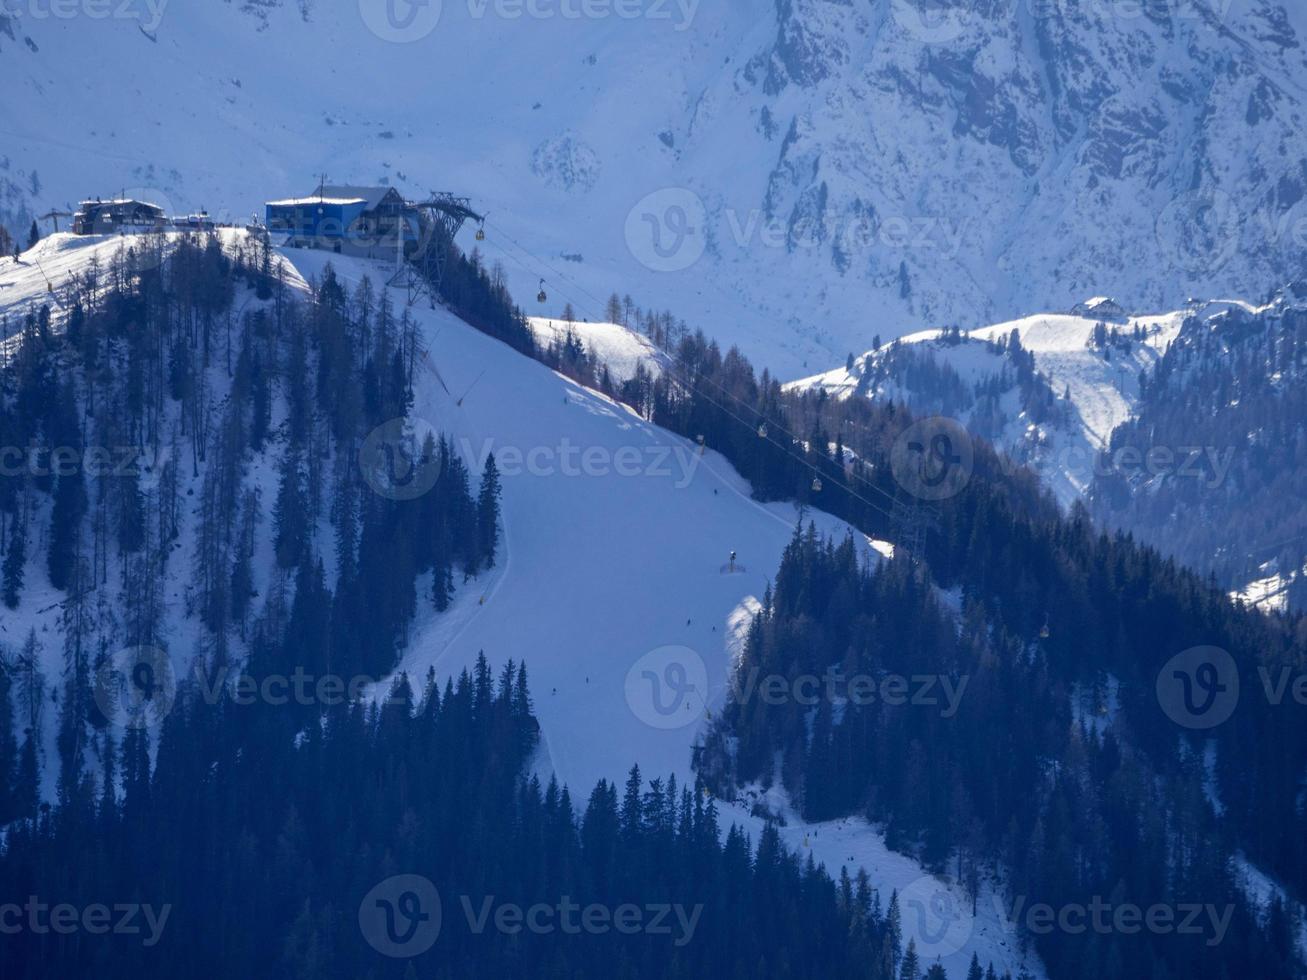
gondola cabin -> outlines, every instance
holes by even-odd
[[[322,248],[348,254],[371,256],[392,253],[402,246],[406,254],[418,244],[421,228],[420,214],[396,189],[387,187],[337,186],[323,185],[313,196],[269,202],[266,207],[266,222],[269,233],[275,237],[284,237],[291,246]]]
[[[130,199],[100,200],[85,200],[73,217],[73,232],[79,235],[124,234],[162,231],[168,224],[163,209],[151,203]]]

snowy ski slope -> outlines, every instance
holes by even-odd
[[[727,668],[796,524],[796,509],[786,504],[760,505],[725,459],[639,419],[621,405],[579,386],[478,332],[447,312],[418,305],[413,310],[425,348],[413,415],[450,434],[469,463],[478,468],[486,452],[495,451],[503,482],[504,544],[495,569],[463,587],[444,615],[423,607],[399,667],[418,680],[433,666],[442,678],[472,665],[483,650],[495,669],[509,658],[526,660],[543,736],[536,768],[584,794],[601,778],[621,780],[633,762],[649,777],[673,775],[692,785],[691,750],[703,727],[726,698]],[[952,976],[962,976],[973,950],[1001,971],[1024,963],[1040,978],[1043,970],[1006,928],[993,895],[985,895],[975,919],[961,893],[927,875],[914,860],[887,850],[877,830],[856,819],[809,827],[790,812],[782,837],[832,869],[865,867],[887,900],[892,888],[905,893],[904,929],[931,963],[937,954]],[[12,644],[34,626],[44,642],[48,671],[59,670],[58,611],[46,608],[61,597],[46,583],[43,563],[34,559],[27,570],[32,587],[0,640]],[[331,262],[342,281],[382,280],[380,264],[305,250],[283,250],[288,282],[301,289]],[[67,237],[46,241],[33,256],[67,274],[111,257],[119,242]],[[688,696],[688,716],[663,716],[651,699],[657,696],[645,672],[670,684],[675,664],[704,672],[707,706]],[[26,267],[0,262],[0,315],[19,313],[44,299],[45,281]],[[183,582],[169,597],[168,619],[177,669],[183,671],[197,646],[198,626],[184,614]],[[724,823],[741,822],[756,835],[762,824],[743,804],[722,806]],[[616,351],[641,350],[640,338],[621,339],[612,325],[599,331]],[[847,526],[821,513],[808,514],[824,533],[844,534]],[[886,545],[857,537],[868,561],[878,561]],[[273,493],[275,470],[256,460],[255,475]],[[192,534],[187,528],[176,568],[188,570]],[[733,549],[743,570],[723,571]],[[46,758],[56,758],[52,724]],[[772,798],[773,810],[784,810],[785,800]]]

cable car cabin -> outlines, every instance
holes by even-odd
[[[393,188],[325,185],[310,197],[269,202],[266,207],[266,222],[269,233],[274,236],[285,236],[291,246],[321,248],[340,253],[370,257],[393,255],[401,246],[406,256],[416,248],[420,238],[421,224],[419,212]]]
[[[76,235],[134,234],[161,231],[166,227],[167,221],[163,209],[151,203],[129,199],[106,200],[85,200],[73,217],[73,230]]]

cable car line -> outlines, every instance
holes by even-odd
[[[502,229],[495,228],[496,239],[501,236],[529,258],[556,274],[558,278],[569,282],[603,309],[603,302],[581,284],[557,267],[533,254]],[[756,409],[744,402],[715,381],[706,377],[701,379],[715,388],[725,397],[738,405],[747,413],[758,414]],[[889,502],[891,506],[898,506],[899,502],[894,495],[867,481],[868,489],[879,495]],[[778,428],[795,443],[806,445],[806,440],[801,439],[794,433],[785,428],[783,424],[777,423]],[[845,485],[844,490],[870,505],[869,501],[856,494]],[[587,304],[574,304],[581,306],[587,313],[594,314],[595,310]],[[689,388],[689,384],[684,378],[677,377],[674,379]],[[675,361],[671,360],[672,367],[670,373],[676,375]],[[602,322],[602,317],[595,316],[596,322]],[[518,260],[519,265],[526,269],[525,265]],[[743,421],[734,415],[737,421]],[[813,466],[805,460],[806,465]]]
[[[800,439],[781,424],[776,422],[776,427],[791,441],[787,444],[772,436],[767,421],[758,426],[759,436],[774,445],[801,465],[812,471],[814,478],[810,486],[814,493],[820,493],[824,488],[820,470],[814,463],[794,449],[794,445],[806,445],[808,441]],[[501,239],[510,243],[539,266],[557,274],[558,278],[570,283],[595,302],[600,302],[592,293],[561,270],[532,253],[501,229],[492,226],[497,241]],[[671,360],[664,372],[690,394],[698,394],[725,414],[748,429],[755,427],[724,405],[680,376],[675,361]],[[895,517],[885,507],[866,498],[846,482],[834,477],[836,486],[852,497],[893,522]],[[757,410],[710,379],[702,376],[700,380],[715,388],[750,414],[758,414]],[[864,480],[865,486],[897,506],[898,502],[893,495],[869,482]],[[528,266],[501,245],[501,252],[526,271],[533,272]],[[596,311],[587,303],[578,303],[581,308],[591,315]],[[545,295],[543,278],[541,280],[541,295]],[[596,317],[596,322],[602,322],[602,317]],[[564,298],[573,299],[564,292]]]

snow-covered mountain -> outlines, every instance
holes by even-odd
[[[1307,403],[1302,382],[1307,372],[1307,286],[1295,282],[1278,293],[1267,305],[1253,310],[1236,304],[1214,315],[1188,318],[1148,378],[1132,419],[1113,432],[1107,457],[1116,464],[1099,469],[1090,496],[1095,517],[1110,526],[1123,527],[1203,573],[1209,573],[1249,602],[1266,608],[1307,607],[1307,435],[1304,431]],[[1169,451],[1150,458],[1155,446]]]
[[[732,4],[518,5],[493,0],[411,6],[407,21],[380,0],[333,4],[310,0],[181,5],[134,0],[111,11],[8,3],[0,17],[0,220],[24,233],[32,215],[125,188],[184,212],[204,208],[242,222],[267,200],[308,191],[324,171],[337,180],[388,181],[416,197],[435,187],[468,194],[489,216],[484,253],[503,263],[518,295],[533,294],[539,277],[550,283],[550,316],[570,300],[580,315],[597,321],[609,292],[630,293],[645,307],[666,307],[791,378],[867,348],[873,334],[891,338],[946,322],[972,328],[1109,291],[1131,309],[1177,309],[1191,296],[1261,296],[1267,284],[1290,279],[1307,246],[1306,10],[1273,0],[1188,0],[1173,4],[939,4],[932,0],[743,0]]]
[[[1131,342],[1118,348],[1094,346],[1095,329],[1104,321],[1088,315],[1037,315],[960,334],[937,330],[917,332],[862,355],[844,367],[790,384],[792,388],[821,387],[838,396],[862,395],[903,401],[919,413],[951,416],[1006,451],[1014,459],[1034,468],[1064,505],[1082,498],[1092,483],[1097,458],[1115,428],[1131,418],[1139,393],[1139,372],[1150,369],[1177,334],[1188,310],[1159,315],[1124,319],[1114,326]],[[1023,381],[1020,355],[1030,354],[1036,376]]]
[[[1013,461],[1033,467],[1065,507],[1082,500],[1106,526],[1123,527],[1200,571],[1215,571],[1228,588],[1255,605],[1283,606],[1305,560],[1298,485],[1301,468],[1301,409],[1296,381],[1302,370],[1303,287],[1290,285],[1260,306],[1232,300],[1197,303],[1160,315],[1132,315],[1110,298],[1079,303],[1075,314],[1043,314],[965,332],[948,329],[917,332],[849,360],[844,367],[791,383],[791,389],[817,388],[839,397],[875,397],[903,402],[919,414],[948,416],[1005,451]]]
[[[502,547],[493,571],[464,583],[443,613],[423,602],[396,670],[419,679],[432,667],[442,679],[472,666],[483,650],[496,671],[509,659],[527,659],[542,736],[537,770],[576,788],[621,777],[633,762],[650,774],[675,774],[682,785],[694,785],[693,748],[726,699],[728,670],[793,533],[798,513],[793,505],[756,503],[747,484],[723,457],[646,422],[623,405],[574,383],[469,326],[446,310],[409,307],[423,354],[417,367],[411,418],[449,436],[474,473],[493,451],[502,478]],[[925,936],[940,923],[929,915],[905,917],[905,935],[938,952],[951,975],[963,975],[972,952],[1015,975],[1022,964],[1040,978],[1044,970],[1012,933],[1000,900],[988,892],[974,914],[956,884],[937,882],[917,861],[886,849],[883,833],[858,817],[810,825],[791,812],[782,838],[832,869],[866,867],[878,888],[946,902],[963,916],[950,924],[948,946]],[[181,518],[160,610],[174,672],[181,677],[207,649],[192,572],[208,468],[219,465],[212,459],[176,467]],[[24,590],[18,610],[0,609],[0,645],[16,647],[35,629],[47,678],[63,671],[66,594],[50,585],[45,558],[55,517],[44,502],[31,520]],[[50,236],[18,261],[0,258],[0,317],[15,318],[50,300],[42,269],[78,277],[109,268],[124,243],[112,237]],[[240,466],[246,488],[264,501],[264,526],[257,535],[253,587],[260,608],[286,588],[266,525],[277,493],[277,460],[284,439],[285,405],[276,405],[270,444]],[[340,284],[354,290],[367,278],[377,287],[391,271],[383,263],[288,248],[275,256],[283,278],[301,296],[331,265]],[[647,341],[614,325],[577,324],[570,329],[619,373],[651,353]],[[687,700],[689,719],[667,718],[645,676],[671,678],[675,666],[709,693]],[[109,638],[133,602],[115,562],[93,603],[97,625]],[[216,411],[228,403],[231,382],[221,357],[206,370]],[[744,803],[721,802],[724,823],[739,822],[756,838],[763,821]],[[58,757],[53,712],[48,712],[45,795],[53,796]],[[847,526],[819,512],[807,512],[821,532],[842,536]],[[857,535],[859,555],[878,562],[889,546]],[[264,303],[252,289],[233,303],[243,313],[254,313]],[[544,338],[568,333],[567,325],[536,320],[532,328]],[[330,530],[324,518],[317,541],[332,576]],[[229,250],[249,241],[245,231],[228,231],[222,237]],[[55,330],[61,329],[67,310],[53,308]],[[390,291],[396,310],[405,308],[405,293]],[[233,636],[233,657],[244,656],[243,640]],[[157,486],[146,485],[149,507],[156,507]],[[781,812],[787,802],[775,792],[770,806]],[[374,685],[378,696],[390,688],[388,677]]]

